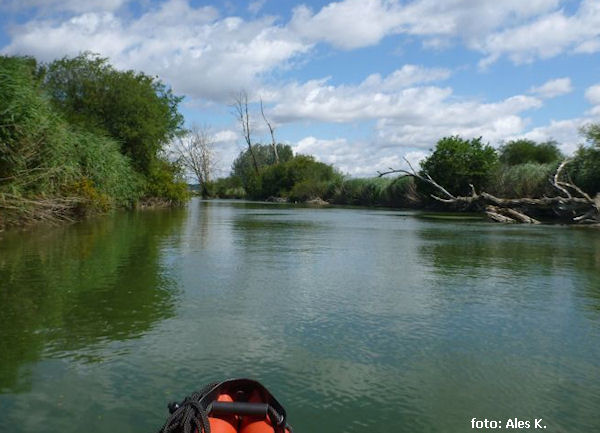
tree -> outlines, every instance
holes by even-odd
[[[580,146],[574,156],[572,164],[570,164],[568,173],[572,180],[586,192],[593,195],[600,193],[600,124],[589,124],[580,131],[587,139],[589,146]]]
[[[248,108],[248,99],[246,91],[241,91],[235,98],[233,106],[234,110],[234,113],[240,124],[247,147],[252,160],[253,167],[256,175],[259,175],[258,163],[253,148],[251,138],[251,129]]]
[[[216,164],[214,145],[214,139],[208,127],[199,127],[195,124],[186,135],[179,137],[174,146],[174,151],[177,161],[186,169],[194,175],[201,189],[202,196],[205,197],[209,195],[208,186]]]
[[[481,137],[469,140],[456,136],[449,136],[439,140],[433,153],[421,163],[422,174],[428,174],[453,193],[460,194],[466,194],[470,192],[472,184],[475,188],[484,188],[498,162],[497,152],[488,144],[484,144]]]
[[[257,164],[262,167],[274,165],[275,161],[274,153],[272,150],[272,145],[254,144],[252,147],[252,155],[248,149],[241,151],[232,164],[232,175],[240,178],[244,187],[247,187],[252,178],[257,176],[253,166],[253,161],[256,160]],[[293,157],[293,152],[291,146],[279,143],[276,146],[280,162],[283,163],[289,160]]]
[[[178,111],[178,105],[183,98],[174,95],[171,90],[157,78],[135,71],[119,71],[108,63],[108,59],[86,52],[76,57],[57,60],[41,69],[46,89],[49,93],[52,101],[71,123],[76,123],[89,130],[103,132],[119,141],[123,153],[130,157],[137,170],[147,175],[162,164],[157,163],[161,149],[182,131],[183,117]]]
[[[563,155],[558,148],[556,141],[549,141],[542,143],[537,143],[534,141],[526,139],[520,139],[507,142],[500,149],[500,162],[507,165],[514,165],[523,164],[531,162],[542,164],[551,163],[563,159]]]
[[[557,217],[574,224],[600,224],[600,200],[593,198],[563,174],[564,169],[573,160],[567,159],[560,163],[550,181],[552,185],[557,191],[557,195],[551,197],[545,196],[541,198],[499,198],[484,191],[479,192],[473,187],[469,195],[454,195],[441,185],[427,172],[417,173],[406,159],[411,170],[389,168],[391,170],[384,172],[378,172],[380,177],[389,174],[398,173],[415,178],[422,183],[428,185],[432,191],[431,197],[439,202],[458,207],[464,210],[485,211],[486,215],[493,221],[504,223],[517,223],[540,224],[537,215]]]
[[[279,164],[279,158],[278,151],[274,135],[274,129],[264,113],[263,103],[261,98],[260,103],[261,113],[264,120],[267,125],[270,132],[271,138],[271,145],[272,147],[275,160],[275,164]]]

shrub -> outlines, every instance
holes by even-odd
[[[179,166],[164,159],[157,159],[153,165],[150,174],[147,178],[147,184],[145,189],[146,193],[146,199],[150,199],[159,198],[165,200],[170,204],[181,204],[188,200],[190,195],[187,184],[183,178],[183,174]]]
[[[302,202],[313,199],[326,197],[331,186],[331,182],[325,181],[316,181],[312,179],[309,179],[296,183],[292,188],[288,195],[290,200],[294,202]]]
[[[258,176],[254,174],[248,175],[244,186],[248,195],[252,198],[263,199],[273,196],[279,196],[288,197],[293,190],[295,186],[301,184],[294,193],[297,200],[308,194],[325,194],[329,190],[323,186],[341,180],[341,175],[330,165],[315,160],[313,156],[301,155],[296,155],[288,161],[263,168]]]
[[[469,140],[456,136],[442,138],[437,142],[436,147],[432,154],[421,163],[422,171],[427,173],[438,183],[455,195],[465,195],[470,193],[470,183],[477,189],[482,189],[486,187],[498,164],[498,157],[496,151],[489,145],[483,143],[481,137]],[[432,191],[428,185],[419,184],[419,190],[423,192],[428,196]]]
[[[528,163],[533,163],[546,164],[561,160],[563,156],[557,146],[556,141],[550,141],[542,143],[536,143],[535,141],[524,139],[510,141],[500,147],[500,162],[507,165],[516,165]]]
[[[503,166],[498,168],[493,180],[489,186],[489,192],[500,197],[538,197],[555,195],[556,191],[549,181],[553,175],[557,167],[557,163],[540,164],[530,163],[508,166]]]
[[[103,132],[121,143],[122,152],[130,157],[139,171],[145,174],[149,173],[162,148],[182,130],[183,118],[178,111],[178,105],[183,98],[175,96],[160,80],[140,72],[116,70],[106,59],[90,53],[85,53],[73,58],[64,58],[53,62],[41,69],[45,88],[51,97],[52,102],[66,117],[72,123],[78,124],[86,129]]]
[[[566,170],[572,181],[589,194],[593,196],[600,192],[600,147],[591,147],[581,146],[577,151],[572,161],[567,165]]]
[[[248,182],[256,182],[250,180],[256,173],[250,152],[247,148],[239,154],[232,164],[232,176],[240,178],[244,187],[247,187]],[[276,161],[271,145],[255,144],[252,147],[259,169],[274,165]],[[293,158],[293,152],[291,146],[278,143],[277,148],[280,163],[284,163]]]

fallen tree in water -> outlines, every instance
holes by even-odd
[[[559,165],[550,182],[557,191],[557,195],[552,197],[530,198],[500,198],[486,192],[477,193],[473,185],[471,185],[471,196],[455,196],[437,182],[426,172],[418,173],[405,158],[410,170],[398,169],[391,168],[387,171],[378,173],[380,177],[390,174],[397,173],[412,177],[433,187],[437,192],[429,195],[436,201],[450,205],[462,210],[483,211],[493,221],[504,223],[517,223],[540,224],[539,216],[550,216],[572,224],[600,224],[600,193],[593,198],[570,180],[564,179],[563,172],[565,166],[572,160],[566,159]]]

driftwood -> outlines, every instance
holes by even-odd
[[[572,182],[564,180],[563,173],[564,167],[570,162],[569,158],[560,164],[550,182],[558,192],[556,196],[536,198],[500,198],[486,192],[477,193],[473,185],[471,185],[471,196],[455,196],[437,182],[426,172],[418,173],[412,166],[409,161],[405,159],[411,170],[397,169],[391,168],[387,171],[378,173],[380,177],[390,174],[397,173],[417,179],[433,187],[438,192],[430,196],[438,201],[466,210],[484,211],[490,220],[503,223],[516,223],[539,224],[539,220],[530,215],[551,214],[564,221],[575,224],[600,224],[600,193],[593,198]]]

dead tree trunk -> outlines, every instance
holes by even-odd
[[[279,164],[279,157],[276,142],[274,136],[274,129],[271,124],[268,120],[264,113],[263,104],[262,99],[260,99],[260,103],[261,113],[263,118],[269,129],[271,137],[271,144],[273,151],[275,160],[275,164]]]
[[[484,211],[490,220],[505,223],[518,223],[539,224],[541,221],[528,214],[551,213],[563,220],[575,224],[600,224],[600,193],[594,199],[571,181],[562,180],[562,173],[565,166],[571,161],[567,159],[560,164],[550,182],[558,190],[558,195],[552,197],[532,198],[500,198],[486,192],[477,193],[471,184],[471,196],[455,196],[439,184],[426,173],[417,173],[409,162],[405,159],[411,170],[395,169],[391,168],[385,172],[379,172],[380,177],[388,174],[397,173],[413,177],[435,188],[439,192],[430,196],[440,202],[466,209]]]
[[[246,92],[242,90],[236,97],[233,105],[236,117],[239,121],[241,125],[244,138],[251,156],[255,172],[258,176],[259,170],[258,165],[251,140],[251,132],[248,108],[248,98]]]

